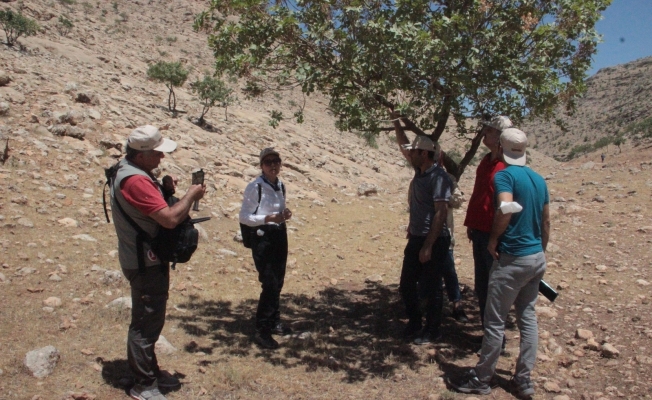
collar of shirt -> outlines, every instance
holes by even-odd
[[[270,185],[274,190],[275,191],[281,191],[280,182],[280,180],[277,180],[277,184],[273,183],[264,176],[264,174],[261,174],[261,179],[266,183]]]

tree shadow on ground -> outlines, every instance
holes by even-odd
[[[201,120],[199,118],[190,116],[186,118],[189,120],[187,121],[189,121],[200,128],[208,132],[215,133],[223,133],[221,129],[218,127],[212,124],[205,119]]]
[[[280,338],[281,348],[276,351],[262,350],[251,344],[254,331],[254,316],[258,300],[251,299],[235,304],[225,301],[204,300],[191,296],[188,302],[178,305],[187,311],[185,315],[175,314],[167,317],[170,324],[175,322],[188,334],[197,338],[184,346],[185,351],[192,353],[199,352],[214,356],[225,355],[254,356],[273,364],[288,367],[305,367],[307,372],[323,369],[345,372],[345,380],[349,382],[361,381],[371,376],[391,377],[403,364],[415,370],[435,360],[448,373],[461,373],[461,368],[455,367],[454,360],[467,357],[479,349],[482,333],[474,323],[460,324],[451,318],[445,318],[441,328],[445,339],[440,343],[420,348],[404,340],[402,334],[405,327],[404,307],[398,294],[397,285],[370,284],[365,287],[328,287],[313,297],[302,294],[283,294],[281,300],[281,312],[284,323],[292,327],[294,334],[290,337]],[[465,304],[466,310],[473,309],[471,305]],[[426,351],[435,347],[436,352]],[[204,361],[208,364],[218,361]]]

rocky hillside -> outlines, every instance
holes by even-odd
[[[547,155],[559,159],[571,158],[584,153],[598,150],[621,135],[628,141],[638,142],[642,139],[647,140],[652,136],[652,67],[652,57],[648,57],[613,67],[600,69],[596,74],[587,80],[587,91],[577,104],[577,112],[571,117],[561,118],[569,131],[565,132],[550,122],[542,121],[530,121],[524,124],[523,129],[530,135],[537,149]]]

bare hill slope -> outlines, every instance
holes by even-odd
[[[582,99],[578,100],[576,113],[571,117],[561,118],[569,130],[565,132],[551,122],[531,121],[524,124],[523,128],[531,137],[536,148],[548,156],[562,159],[597,150],[610,142],[603,138],[612,139],[621,136],[636,142],[652,137],[652,56],[613,67],[600,69],[596,74],[587,80],[587,91]],[[595,146],[602,139],[603,146]]]

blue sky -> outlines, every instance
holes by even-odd
[[[603,19],[597,23],[596,28],[603,37],[603,43],[598,45],[598,51],[594,58],[594,62],[588,75],[593,75],[601,68],[621,64],[648,56],[652,56],[652,0],[614,0],[603,14]]]

